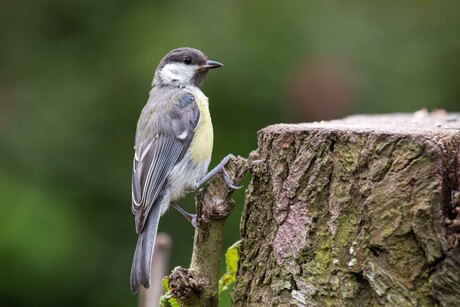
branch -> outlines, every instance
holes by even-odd
[[[196,193],[195,197],[197,210],[197,218],[198,226],[195,231],[195,235],[193,251],[190,268],[186,269],[180,267],[176,267],[169,277],[169,287],[171,292],[171,296],[179,301],[182,306],[218,306],[218,284],[222,245],[224,234],[224,223],[234,207],[234,203],[232,197],[233,190],[229,189],[221,175],[217,174],[205,185],[203,189]],[[235,157],[230,159],[226,166],[226,171],[233,182],[238,185],[247,171],[247,164],[245,159],[241,157]]]

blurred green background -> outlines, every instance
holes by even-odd
[[[256,132],[267,125],[280,122],[297,122],[337,118],[356,113],[412,112],[421,108],[443,108],[449,111],[458,111],[460,98],[460,1],[454,1],[244,1],[132,1],[48,0],[36,1],[4,1],[0,5],[0,305],[5,306],[135,306],[136,298],[129,292],[129,275],[136,238],[130,200],[130,185],[134,135],[137,118],[146,101],[154,69],[163,55],[174,47],[189,46],[203,50],[210,58],[225,63],[225,68],[210,73],[202,89],[210,100],[215,130],[215,144],[212,166],[228,153],[246,155],[256,147]],[[188,266],[194,230],[176,211],[170,210],[161,221],[160,230],[171,234],[174,243],[169,266]],[[225,245],[229,246],[239,238],[238,224],[244,191],[237,191],[237,208],[227,224]],[[191,195],[183,202],[189,211],[193,211],[193,199]],[[222,300],[222,306],[229,306],[229,295]]]

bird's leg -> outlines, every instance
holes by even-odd
[[[171,205],[174,208],[180,213],[191,223],[194,228],[197,228],[197,218],[195,214],[193,214],[189,213],[182,208],[177,202],[172,202]]]
[[[229,155],[228,155],[215,167],[204,176],[200,180],[197,185],[197,189],[206,182],[217,173],[221,172],[224,180],[228,187],[235,190],[241,188],[241,186],[237,186],[233,183],[229,177],[229,176],[225,170],[225,166],[229,159],[235,156],[231,154]]]

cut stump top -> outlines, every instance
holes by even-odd
[[[340,120],[322,121],[308,123],[294,124],[280,124],[268,126],[262,130],[263,132],[276,133],[291,131],[291,132],[309,130],[313,129],[340,130],[369,133],[370,132],[390,134],[409,135],[451,135],[460,133],[460,113],[447,113],[443,111],[436,111],[429,113],[423,109],[414,113],[400,113],[384,115],[360,115],[350,116]]]

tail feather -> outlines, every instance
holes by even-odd
[[[157,232],[158,225],[161,213],[161,207],[159,203],[154,203],[149,213],[147,222],[142,231],[139,235],[134,255],[131,273],[131,290],[134,294],[138,292],[139,285],[149,289],[150,283],[150,277],[152,256]]]

